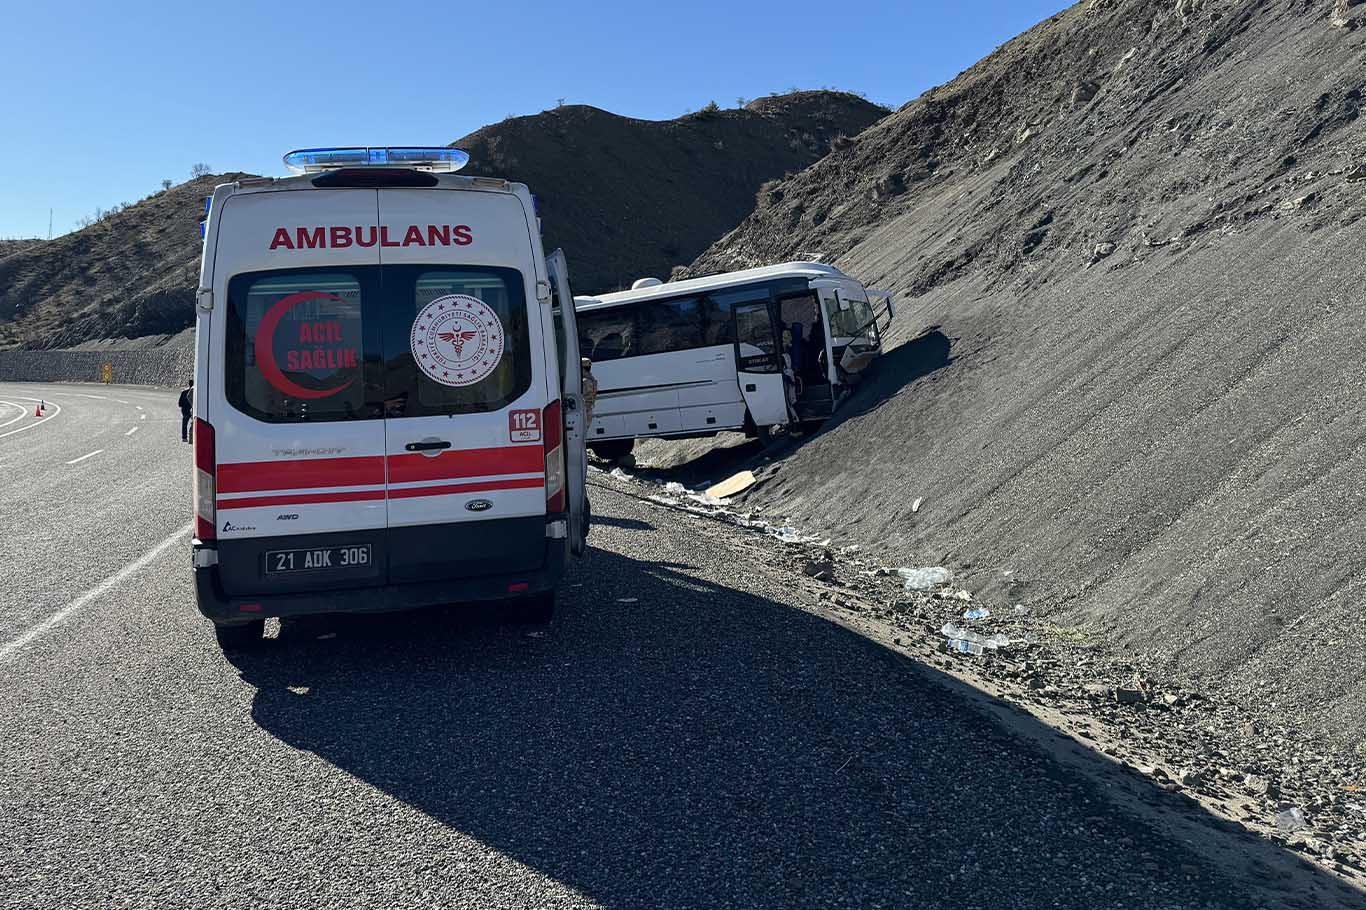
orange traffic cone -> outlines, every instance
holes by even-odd
[[[36,417],[42,417],[42,409],[41,404],[35,406],[35,410],[34,415]]]

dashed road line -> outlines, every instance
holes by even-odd
[[[130,436],[137,432],[140,428],[140,425],[133,425],[125,434],[125,436]]]
[[[74,465],[101,453],[106,450],[100,449],[66,462],[65,465]]]

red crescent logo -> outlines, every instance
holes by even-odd
[[[316,390],[306,389],[286,377],[277,364],[273,350],[274,334],[279,322],[288,311],[298,304],[312,299],[325,299],[341,301],[339,296],[325,292],[307,291],[284,297],[269,309],[258,327],[255,337],[257,365],[269,383],[282,392],[293,397],[305,399],[318,399],[336,394],[344,390],[354,382],[354,377],[341,385],[330,389]]]

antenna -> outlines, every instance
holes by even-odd
[[[52,239],[53,221],[53,210],[50,206],[49,215],[49,228],[47,237],[48,241]]]

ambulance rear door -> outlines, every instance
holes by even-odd
[[[200,414],[212,428],[217,466],[216,524],[220,577],[230,597],[383,584],[386,553],[385,426],[380,405],[382,303],[376,237],[377,199],[375,189],[316,189],[310,186],[298,190],[238,192],[221,201],[214,259],[214,300],[208,349],[210,388],[199,391]]]
[[[546,427],[549,378],[543,352],[544,325],[536,294],[536,262],[530,230],[532,217],[516,193],[440,189],[381,188],[379,192],[380,252],[385,310],[383,336],[390,579],[397,584],[533,571],[544,563],[546,534]]]

